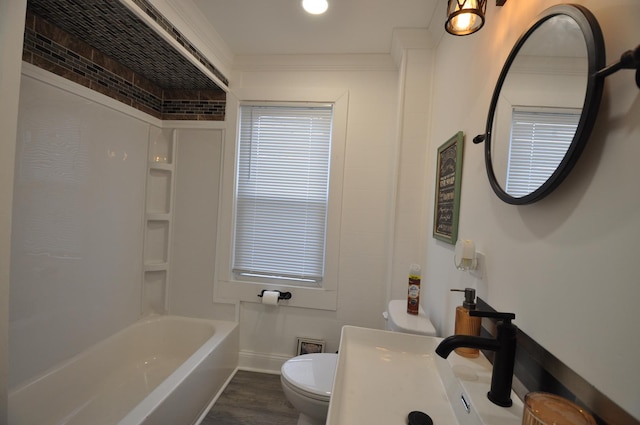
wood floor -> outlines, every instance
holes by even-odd
[[[279,375],[242,371],[238,371],[200,425],[295,425],[299,414],[285,398],[281,386]]]

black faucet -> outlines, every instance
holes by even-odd
[[[508,407],[512,405],[512,401],[510,397],[515,360],[517,327],[510,322],[515,319],[515,314],[474,310],[469,310],[469,316],[494,318],[500,321],[497,326],[497,339],[486,338],[477,336],[459,335],[449,336],[442,341],[435,350],[438,355],[445,359],[456,348],[463,347],[494,351],[495,353],[490,390],[487,396],[493,403],[503,407]]]

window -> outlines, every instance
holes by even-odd
[[[298,88],[290,90],[279,87],[272,90],[255,89],[239,90],[227,96],[227,113],[223,154],[222,180],[217,228],[217,233],[213,296],[216,303],[233,304],[239,302],[260,303],[262,299],[258,295],[265,289],[290,291],[293,297],[285,302],[291,307],[337,311],[337,297],[340,279],[340,239],[342,224],[343,183],[349,101],[349,92],[338,88]],[[321,271],[320,275],[308,271],[298,274],[288,268],[279,279],[272,270],[259,273],[256,266],[246,267],[237,261],[240,257],[236,252],[240,238],[235,231],[240,230],[238,213],[241,179],[248,177],[247,170],[241,172],[241,134],[246,135],[246,126],[242,124],[242,117],[247,118],[247,111],[253,109],[253,114],[263,107],[293,107],[325,110],[330,113],[330,148],[328,184],[324,230],[323,248],[316,251],[322,255]],[[282,139],[297,148],[297,143]],[[301,167],[301,162],[294,162]]]
[[[573,139],[580,117],[580,110],[568,109],[556,110],[548,108],[543,110],[532,108],[521,108],[514,108],[512,114],[511,138],[506,187],[505,191],[510,195],[516,197],[526,196],[546,182],[563,159]]]
[[[331,105],[240,105],[240,118],[236,192],[233,273],[244,280],[252,280],[297,285],[321,286],[324,275],[324,260],[325,254],[333,109]]]

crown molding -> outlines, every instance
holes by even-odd
[[[396,65],[399,69],[406,49],[434,49],[436,46],[428,29],[424,28],[398,28],[393,30],[392,38],[391,55]]]
[[[339,54],[335,55],[326,54],[322,55],[264,55],[236,56],[233,65],[234,71],[240,72],[261,71],[394,71],[398,69],[389,54]]]

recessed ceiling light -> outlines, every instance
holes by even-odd
[[[328,4],[327,0],[302,0],[302,6],[308,13],[317,15],[318,14],[323,14],[328,8]]]

